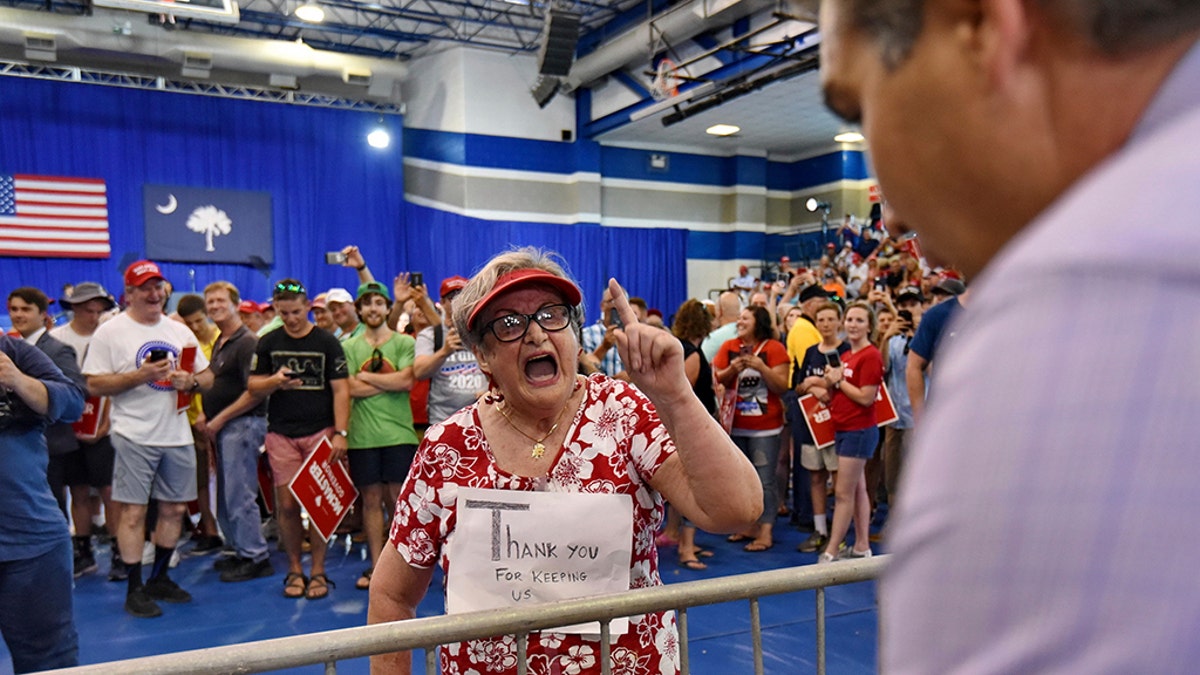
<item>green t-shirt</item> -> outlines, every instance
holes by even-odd
[[[398,392],[385,392],[364,398],[352,398],[351,415],[347,441],[349,448],[373,448],[417,443],[408,391]],[[342,342],[349,374],[352,378],[362,371],[370,372],[373,365],[380,364],[374,372],[385,373],[398,372],[413,365],[415,353],[415,342],[413,338],[401,333],[394,333],[390,339],[378,348],[380,358],[373,360],[376,348],[371,346],[362,334]]]

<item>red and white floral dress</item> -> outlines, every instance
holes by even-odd
[[[634,522],[629,588],[661,586],[654,535],[663,517],[663,500],[647,481],[676,449],[649,399],[632,385],[597,374],[587,379],[583,404],[577,412],[562,447],[544,478],[516,476],[498,468],[480,424],[477,403],[462,409],[426,433],[397,503],[389,540],[410,566],[426,569],[439,562],[446,577],[450,573],[449,543],[455,535],[457,487],[512,490],[610,494],[627,494],[632,497]],[[612,673],[620,675],[673,675],[679,672],[678,636],[673,611],[631,617],[629,631],[612,639]],[[584,674],[601,672],[599,640],[574,634],[543,632],[529,634],[527,649],[530,675]],[[512,635],[497,638],[447,645],[440,650],[441,671],[447,675],[487,675],[517,672],[517,643]]]

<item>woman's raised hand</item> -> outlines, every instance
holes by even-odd
[[[615,279],[609,279],[609,287],[617,313],[624,325],[614,332],[617,348],[631,381],[658,404],[675,396],[691,395],[691,388],[687,380],[683,365],[683,350],[679,340],[671,333],[662,329],[640,323],[623,290]]]

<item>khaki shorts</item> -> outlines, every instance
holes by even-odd
[[[116,501],[131,504],[148,504],[150,498],[173,503],[184,503],[197,498],[195,449],[191,444],[180,446],[143,446],[114,433],[110,437],[115,450],[112,489],[112,498]]]
[[[824,470],[829,471],[837,471],[838,461],[834,443],[819,450],[815,445],[801,444],[800,460],[801,466],[810,471]]]

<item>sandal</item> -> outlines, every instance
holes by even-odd
[[[751,552],[763,552],[768,550],[773,547],[773,542],[764,544],[757,541],[752,541],[752,542],[743,547],[744,551]]]
[[[745,534],[740,533],[736,533],[728,536],[726,541],[732,543],[736,543],[753,539],[753,537]]]
[[[314,600],[321,599],[327,597],[329,593],[329,588],[337,586],[323,573],[318,573],[313,575],[309,581],[306,595],[307,599]]]
[[[308,588],[309,580],[302,573],[290,572],[285,576],[283,593],[284,597],[291,599],[299,599],[305,597]],[[297,584],[293,582],[300,582]]]
[[[680,560],[679,563],[681,566],[694,571],[701,571],[707,569],[707,565],[699,560],[694,558],[687,560]]]
[[[369,590],[371,578],[373,573],[373,567],[368,567],[362,574],[356,582],[355,587],[359,590]]]
[[[699,558],[710,558],[714,556],[713,552],[709,550],[697,547],[694,551],[695,556]]]

